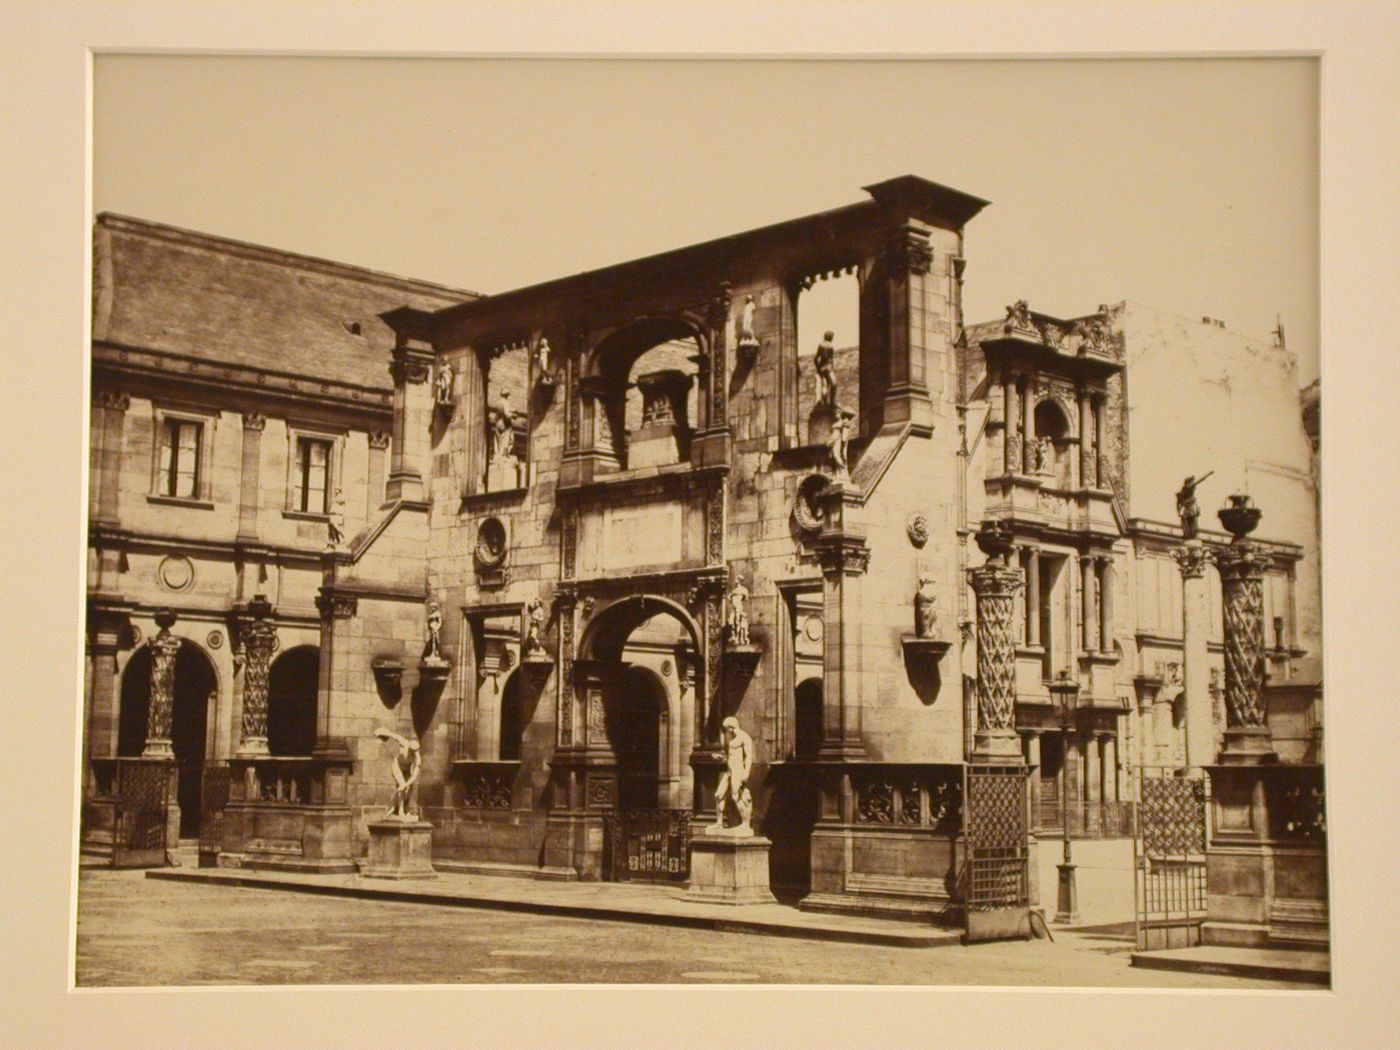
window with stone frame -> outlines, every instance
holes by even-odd
[[[331,512],[335,489],[340,485],[341,436],[288,425],[288,465],[286,510],[289,514],[323,518]]]
[[[187,412],[156,408],[155,413],[155,433],[151,496],[157,499],[197,502],[207,501],[209,497],[211,448],[214,420],[210,417]]]

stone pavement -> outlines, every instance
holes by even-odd
[[[1199,945],[1195,947],[1136,952],[1132,956],[1132,965],[1139,968],[1260,978],[1325,985],[1330,983],[1330,953],[1322,951],[1272,949]]]

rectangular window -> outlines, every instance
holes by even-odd
[[[203,424],[196,421],[167,417],[162,424],[158,484],[158,494],[171,497],[192,499],[198,497],[201,471],[200,455]]]
[[[313,438],[301,437],[297,439],[294,501],[294,509],[305,513],[324,514],[328,512],[328,485],[331,456],[331,441]]]

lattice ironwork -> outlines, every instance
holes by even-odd
[[[1028,907],[1028,878],[1027,775],[1024,767],[968,767],[966,793],[966,835],[968,855],[967,906],[970,911]]]
[[[165,864],[171,767],[168,763],[132,761],[118,763],[116,820],[113,855],[113,867],[161,866]]]
[[[1200,943],[1200,927],[1206,916],[1207,890],[1205,851],[1208,839],[1207,831],[1208,781],[1174,776],[1168,771],[1143,771],[1140,783],[1134,871],[1136,944],[1140,951],[1193,946]]]
[[[1144,855],[1157,858],[1195,856],[1204,855],[1206,843],[1205,780],[1170,777],[1145,777],[1142,782],[1139,815],[1140,836]]]
[[[231,772],[227,763],[213,763],[205,766],[201,773],[200,792],[199,860],[201,867],[214,866],[221,848],[223,817],[230,795]]]
[[[685,881],[690,875],[690,823],[694,813],[687,809],[655,809],[651,810],[617,810],[605,814],[604,821],[607,850],[605,869],[609,878],[621,881]]]

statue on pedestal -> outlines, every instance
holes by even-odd
[[[441,653],[440,636],[442,617],[439,607],[435,600],[430,599],[427,604],[427,611],[426,618],[429,637],[424,658],[424,663],[431,663],[442,662],[443,658]]]
[[[828,447],[833,469],[838,478],[848,474],[848,450],[850,433],[855,413],[838,405],[836,407]]]
[[[919,576],[919,584],[915,597],[916,637],[928,639],[937,638],[938,622],[937,596],[934,579],[930,572],[921,570]]]
[[[393,741],[399,745],[390,765],[395,785],[394,801],[387,819],[394,820],[411,821],[416,819],[416,815],[410,811],[410,795],[419,777],[422,762],[420,744],[415,740],[409,740],[385,728],[377,728],[374,735],[383,741]]]
[[[1185,540],[1197,538],[1200,508],[1195,495],[1197,486],[1213,474],[1213,470],[1198,478],[1194,476],[1187,476],[1176,496],[1176,505]]]
[[[836,406],[837,384],[834,368],[834,331],[826,331],[822,341],[816,349],[814,364],[819,384],[818,404]]]
[[[530,599],[522,613],[522,660],[544,652],[542,638],[546,617],[545,603],[537,596]]]
[[[553,385],[555,381],[551,367],[551,361],[552,349],[546,337],[541,337],[536,346],[535,353],[536,365],[540,375],[540,382],[546,385]]]
[[[751,296],[746,296],[744,305],[738,320],[736,342],[739,350],[744,351],[757,349],[759,344],[754,331],[754,317],[756,310],[755,299]]]
[[[740,579],[736,578],[727,598],[727,624],[729,631],[729,643],[734,646],[750,646],[748,611],[746,607],[750,592]]]
[[[753,763],[753,739],[741,729],[734,717],[726,717],[722,723],[726,770],[720,778],[716,793],[716,815],[715,830],[725,830],[726,806],[732,802],[738,813],[740,822],[734,831],[741,834],[752,834],[752,797],[748,785]]]
[[[345,536],[344,532],[346,519],[346,502],[342,489],[337,486],[333,492],[328,511],[327,522],[327,549],[333,550],[339,548],[343,544]]]
[[[438,370],[434,387],[434,396],[435,404],[441,408],[450,408],[453,404],[453,388],[455,373],[449,361],[444,360]]]
[[[503,391],[500,396],[500,401],[488,409],[488,422],[491,429],[492,442],[490,459],[493,464],[502,463],[514,458],[515,434],[509,402],[509,391]]]

